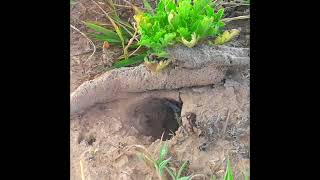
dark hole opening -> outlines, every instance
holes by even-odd
[[[182,103],[176,101],[171,99],[163,98],[146,98],[139,102],[134,105],[133,109],[131,109],[134,127],[138,130],[140,134],[147,136],[151,136],[155,139],[160,139],[163,133],[163,140],[167,140],[174,136],[175,131],[179,128],[179,124],[181,111]]]
[[[96,140],[96,138],[92,135],[91,134],[87,140],[88,145],[92,145]]]

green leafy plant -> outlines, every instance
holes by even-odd
[[[192,5],[191,0],[179,0],[177,4],[176,2],[171,0],[160,0],[156,8],[154,13],[150,12],[140,12],[136,14],[135,19],[138,25],[138,29],[141,36],[139,44],[143,45],[150,48],[150,53],[154,53],[160,57],[165,57],[166,53],[164,49],[170,45],[180,42],[189,47],[196,45],[199,41],[208,37],[215,37],[220,34],[224,24],[221,20],[224,13],[224,9],[221,9],[216,12],[214,10],[214,3],[210,0],[194,0]]]
[[[197,43],[210,37],[217,38],[212,44],[220,45],[228,41],[235,36],[237,32],[230,31],[225,32],[221,35],[224,24],[222,20],[224,13],[223,7],[217,11],[214,10],[215,4],[210,0],[180,0],[176,2],[172,0],[159,0],[155,9],[153,9],[147,0],[143,0],[144,7],[147,9],[145,13],[137,7],[131,4],[135,12],[136,26],[130,24],[126,21],[120,19],[114,4],[112,0],[106,0],[108,6],[112,11],[107,13],[96,3],[105,14],[107,18],[111,23],[112,27],[105,27],[99,23],[95,22],[83,22],[86,26],[95,31],[89,35],[93,38],[111,46],[122,47],[123,53],[113,65],[111,68],[118,68],[142,63],[143,61],[147,68],[153,72],[158,72],[167,67],[171,61],[167,59],[168,55],[165,49],[171,45],[181,43],[190,48],[196,45]],[[153,55],[157,58],[149,59],[150,55]]]

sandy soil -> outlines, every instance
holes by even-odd
[[[122,179],[150,179],[153,174],[152,170],[141,161],[139,160],[134,152],[125,152],[125,147],[136,144],[145,146],[152,152],[157,151],[154,147],[158,145],[160,140],[154,141],[137,130],[132,125],[137,119],[128,116],[127,110],[139,101],[148,97],[167,98],[174,99],[183,103],[181,114],[183,124],[183,128],[180,127],[175,136],[168,141],[170,145],[170,152],[176,161],[190,160],[189,173],[201,173],[209,176],[214,174],[219,177],[224,173],[227,154],[231,157],[234,172],[235,172],[237,179],[242,179],[242,173],[249,169],[249,87],[247,82],[239,82],[227,80],[225,84],[214,87],[210,86],[195,88],[182,89],[178,91],[170,91],[136,95],[110,103],[96,105],[88,110],[83,114],[72,117],[71,122],[71,169],[72,179],[80,179],[80,160],[84,162],[85,176],[91,179]],[[189,122],[185,116],[190,112],[196,114],[196,127],[191,131]]]
[[[249,171],[250,125],[249,108],[250,110],[249,75],[242,72],[237,75],[232,74],[219,83],[201,87],[180,88],[173,90],[165,90],[148,91],[141,93],[132,93],[111,102],[98,104],[78,114],[72,115],[70,119],[71,180],[81,180],[83,175],[85,179],[98,180],[141,180],[158,179],[153,170],[142,161],[138,157],[131,145],[142,145],[152,152],[157,153],[159,149],[160,139],[145,135],[148,130],[159,126],[151,126],[141,123],[141,118],[132,114],[133,109],[147,99],[151,98],[170,99],[182,104],[180,115],[182,119],[182,124],[171,139],[167,140],[170,151],[169,155],[173,157],[170,165],[176,167],[184,160],[188,160],[190,164],[186,174],[204,174],[203,178],[197,179],[209,179],[212,174],[220,178],[224,175],[227,157],[230,157],[235,179],[240,180],[244,179],[243,173]],[[103,53],[98,42],[94,42],[97,48],[96,53],[90,61],[85,62],[92,52],[92,47],[85,37],[76,31],[71,30],[71,53],[70,57],[71,67],[71,93],[84,82],[96,78],[104,73],[104,68],[107,64],[103,60]],[[90,0],[80,0],[71,9],[71,23],[84,33],[88,31],[80,22],[80,20],[96,20],[105,22],[104,16],[97,8],[93,6]],[[249,46],[248,42],[244,42],[244,46]]]

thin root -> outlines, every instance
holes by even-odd
[[[74,26],[70,24],[70,27],[78,32],[88,40],[93,47],[93,51],[91,55],[89,57],[84,63],[85,64],[90,60],[95,53],[96,52],[96,48],[94,44],[91,40],[92,39],[90,39],[82,32]]]

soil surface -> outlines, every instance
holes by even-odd
[[[206,86],[141,92],[142,93],[132,93],[111,102],[99,103],[80,113],[75,114],[70,117],[70,134],[71,180],[125,180],[145,180],[158,179],[152,168],[147,166],[145,162],[138,158],[138,154],[132,146],[134,145],[143,146],[151,153],[158,154],[161,143],[160,139],[162,132],[165,132],[164,137],[169,144],[169,156],[172,156],[171,166],[178,167],[183,161],[188,160],[190,164],[185,174],[204,174],[197,179],[209,179],[214,174],[218,179],[222,178],[225,172],[227,157],[231,160],[232,170],[237,180],[244,179],[243,173],[248,173],[250,157],[249,151],[250,145],[250,119],[249,115],[250,103],[250,96],[249,91],[250,81],[249,68],[244,71],[229,73],[222,82]],[[109,62],[105,61],[102,43],[93,41],[96,47],[96,53],[88,60],[93,51],[93,47],[85,36],[71,28],[71,52],[70,56],[71,72],[71,92],[85,82],[96,78],[103,74]],[[89,0],[78,0],[71,8],[71,24],[86,35],[90,31],[82,25],[81,20],[108,23],[103,13]],[[234,46],[249,47],[248,38],[250,31],[244,31],[236,43],[230,44]],[[228,26],[233,27],[242,27],[247,30],[249,26],[237,21]],[[230,18],[239,14],[233,12],[228,11]],[[119,4],[126,5],[123,1],[115,2]],[[136,1],[136,5],[141,6],[141,2]],[[110,53],[118,51],[115,49]]]

